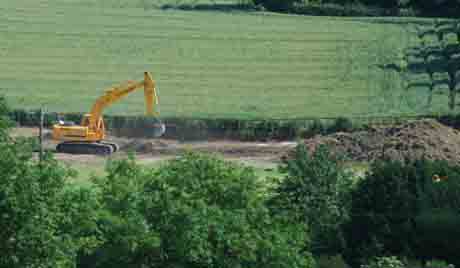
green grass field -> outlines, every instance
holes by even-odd
[[[218,118],[287,118],[415,114],[446,111],[445,104],[437,101],[429,111],[423,104],[424,89],[407,92],[401,89],[401,78],[396,72],[383,72],[377,65],[398,60],[404,49],[419,42],[413,30],[414,26],[423,20],[313,17],[250,12],[210,12],[163,10],[156,8],[165,2],[182,2],[168,0],[157,2],[142,0],[84,0],[80,1],[62,0],[4,0],[0,6],[0,91],[7,96],[14,108],[36,108],[43,104],[49,111],[66,112],[86,112],[104,89],[129,79],[142,79],[142,72],[147,69],[154,75],[159,86],[162,116]],[[141,114],[143,110],[142,91],[138,92],[108,110],[112,114],[126,115]]]

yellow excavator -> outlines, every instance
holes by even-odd
[[[144,93],[146,108],[146,115],[156,119],[156,123],[151,125],[154,135],[157,137],[163,135],[165,131],[165,126],[159,119],[159,113],[157,110],[158,100],[157,89],[150,73],[144,71],[144,79],[138,82],[134,81],[128,81],[124,84],[106,90],[105,94],[97,99],[93,105],[90,113],[84,115],[80,125],[73,122],[58,120],[58,123],[53,125],[52,136],[54,140],[61,141],[56,147],[56,152],[76,154],[91,154],[108,155],[118,150],[118,144],[105,141],[106,131],[103,119],[103,110],[137,89],[144,88]]]

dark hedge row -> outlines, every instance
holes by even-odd
[[[261,141],[266,140],[290,140],[301,137],[303,138],[313,136],[317,134],[325,134],[340,131],[353,131],[356,127],[351,121],[345,118],[338,118],[295,120],[249,120],[227,119],[199,119],[177,118],[167,118],[162,120],[166,125],[167,130],[164,137],[182,140],[235,139],[236,140],[253,141],[257,140]],[[107,128],[113,135],[129,137],[155,137],[152,131],[152,125],[158,122],[154,119],[143,116],[117,116],[105,115],[104,120]],[[11,118],[21,126],[38,126],[40,118],[39,111],[16,110],[11,113]],[[57,115],[54,113],[45,114],[45,127],[52,127],[53,123],[57,121]],[[65,114],[63,119],[80,123],[83,114]]]
[[[292,140],[298,138],[308,138],[318,134],[328,134],[340,131],[349,132],[364,129],[369,125],[380,124],[395,124],[415,119],[430,118],[436,119],[443,124],[456,128],[460,128],[460,115],[445,115],[441,116],[375,117],[364,118],[323,118],[289,119],[248,120],[230,119],[200,119],[178,118],[167,118],[163,119],[167,129],[164,137],[181,140],[199,140],[228,139],[248,141],[287,140]],[[147,138],[154,137],[151,126],[157,122],[144,116],[117,116],[105,115],[104,119],[107,129],[114,135],[134,138],[139,137]],[[38,126],[40,118],[39,111],[13,110],[9,115],[19,126]],[[45,117],[45,127],[50,128],[57,120],[57,113],[47,113]],[[64,114],[65,120],[80,122],[82,114]]]

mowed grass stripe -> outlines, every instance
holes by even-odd
[[[128,79],[141,79],[143,70],[150,70],[158,82],[161,94],[161,111],[164,116],[252,118],[269,117],[296,117],[354,115],[371,115],[377,113],[399,113],[411,111],[403,107],[391,110],[375,109],[371,94],[380,94],[382,90],[376,78],[380,78],[377,65],[410,43],[400,38],[405,32],[404,24],[378,23],[374,21],[249,13],[161,11],[134,7],[126,1],[129,8],[117,8],[124,1],[105,1],[103,8],[83,2],[63,2],[52,0],[35,2],[31,0],[6,0],[8,8],[0,10],[7,15],[0,17],[0,52],[4,60],[0,64],[0,77],[4,91],[18,107],[35,108],[43,102],[51,111],[86,112],[93,102],[106,88]],[[141,114],[143,110],[142,94],[131,96],[107,112],[119,114]]]

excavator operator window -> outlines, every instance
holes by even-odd
[[[58,121],[59,125],[64,126],[74,126],[77,124],[73,123],[75,122],[69,121],[60,120]]]

